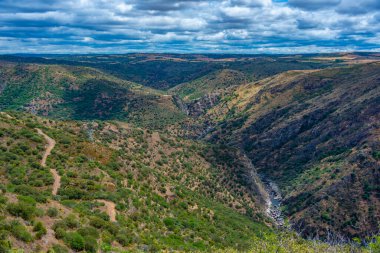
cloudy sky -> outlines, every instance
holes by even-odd
[[[195,0],[27,0],[0,0],[0,53],[114,53],[137,52],[178,52],[182,53],[199,52],[262,53],[300,53],[346,51],[380,51],[380,0],[217,0],[213,1]]]

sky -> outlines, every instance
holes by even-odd
[[[306,53],[356,51],[380,51],[380,0],[215,0],[208,1],[198,0],[30,0],[0,0],[0,53],[113,53],[146,52],[201,53]]]

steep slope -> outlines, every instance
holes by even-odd
[[[215,249],[229,247],[241,250],[250,248],[250,238],[265,232],[272,233],[270,228],[264,225],[265,217],[261,215],[263,203],[252,187],[241,183],[239,170],[246,171],[236,150],[225,149],[175,137],[163,132],[153,132],[131,126],[121,122],[62,122],[43,119],[21,113],[1,113],[0,118],[0,189],[2,193],[0,199],[0,216],[1,248],[10,242],[14,248],[20,248],[28,252],[45,251],[52,247],[58,248],[67,247],[77,251],[84,249],[94,253],[100,246],[103,251],[132,250],[142,249],[152,251],[168,249],[190,251]],[[56,195],[51,191],[55,183],[53,169],[60,175],[60,183]],[[54,146],[46,145],[46,138],[55,142]]]
[[[74,67],[58,65],[15,64],[4,62],[0,66],[0,109],[9,109],[24,110],[41,115],[67,119],[125,119],[141,125],[149,125],[153,127],[160,127],[180,120],[185,116],[174,104],[171,96],[166,96],[154,90],[107,75],[97,70],[85,67]]]
[[[205,117],[209,121],[218,122],[208,138],[214,141],[241,147],[246,152],[260,172],[278,182],[285,197],[285,210],[294,227],[307,236],[317,236],[326,238],[332,233],[351,237],[358,236],[363,237],[377,232],[380,213],[379,197],[380,169],[379,153],[380,147],[379,135],[380,109],[380,63],[373,63],[316,71],[290,71],[253,83],[241,86],[228,96],[216,107],[211,109]]]
[[[285,252],[369,252],[369,248],[361,248],[357,245],[332,245],[304,240],[292,233],[276,231],[263,224],[264,219],[260,213],[260,199],[251,188],[239,183],[239,170],[247,171],[237,151],[173,137],[163,132],[153,132],[131,126],[121,122],[63,122],[48,120],[25,114],[1,112],[0,117],[0,138],[1,142],[0,157],[0,252],[23,250],[25,252],[142,252],[172,251],[189,252],[277,252],[281,249]],[[57,193],[50,191],[55,182],[51,168],[56,168],[62,180]],[[376,250],[380,246],[373,242],[369,247]],[[221,152],[220,156],[215,156],[214,151]]]
[[[218,94],[224,92],[226,88],[239,85],[244,83],[246,78],[244,74],[238,71],[231,70],[227,69],[223,69],[204,76],[200,78],[187,83],[180,84],[170,90],[173,94],[177,95],[186,102],[198,99],[207,94]]]

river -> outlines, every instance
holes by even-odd
[[[262,175],[260,177],[269,196],[267,200],[267,207],[266,212],[268,216],[272,218],[275,223],[278,227],[284,227],[285,225],[284,218],[281,209],[282,202],[282,198],[281,193],[277,184],[268,178]]]

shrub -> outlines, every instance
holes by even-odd
[[[113,242],[114,238],[108,231],[103,231],[101,235],[102,242],[106,244],[111,244]]]
[[[33,239],[32,235],[28,232],[26,227],[19,222],[17,221],[12,221],[10,224],[10,231],[14,237],[21,240],[25,242],[32,242],[33,240]]]
[[[58,215],[58,211],[57,208],[54,207],[50,207],[47,211],[47,215],[50,217],[56,217]]]
[[[41,239],[43,235],[44,235],[48,232],[47,231],[43,224],[41,223],[43,222],[38,222],[34,225],[33,230],[35,233],[36,231],[36,237],[37,239]]]
[[[53,244],[52,251],[48,250],[50,251],[47,253],[67,253],[69,252],[67,248],[64,246],[57,244],[55,244],[54,246]]]
[[[79,227],[79,222],[73,214],[68,215],[64,220],[63,218],[64,225],[68,227],[69,228],[75,228]]]
[[[0,204],[6,204],[8,200],[6,196],[0,196]]]
[[[79,251],[84,250],[85,246],[85,241],[84,239],[79,233],[75,232],[70,232],[65,234],[64,240],[65,242],[71,249]]]
[[[89,252],[93,253],[97,252],[98,247],[97,240],[93,237],[89,236],[85,236],[87,237],[84,237],[85,241],[85,243],[84,247],[87,252]]]
[[[176,220],[173,218],[167,217],[169,218],[164,218],[163,223],[164,221],[165,226],[170,230],[174,230],[176,227]]]
[[[127,246],[132,242],[132,238],[129,235],[128,231],[124,230],[121,230],[116,236],[116,240],[123,246]]]
[[[59,227],[55,228],[55,236],[57,239],[61,239],[65,237],[66,233],[65,229],[62,228],[62,227]]]
[[[373,241],[369,244],[369,249],[370,247],[371,252],[380,252],[380,236],[376,236]]]
[[[15,186],[14,192],[20,194],[20,195],[29,196],[33,196],[33,198],[37,201],[41,203],[46,203],[47,199],[47,197],[40,192],[35,190],[35,188],[27,185],[20,185],[16,187]]]
[[[94,226],[94,227],[99,229],[100,228],[104,228],[102,227],[106,226],[106,221],[98,217],[94,216],[90,218],[90,225]]]
[[[0,253],[5,253],[10,252],[10,250],[12,246],[10,242],[11,241],[5,240],[0,240]]]
[[[36,207],[26,203],[25,202],[21,203],[20,202],[18,203],[9,203],[7,206],[7,210],[10,214],[18,217],[22,217],[25,220],[29,220],[33,219],[36,215],[37,211]]]
[[[89,226],[87,227],[83,227],[77,230],[79,231],[76,231],[84,237],[89,236],[90,236],[94,238],[99,238],[99,233],[97,229],[93,227]]]
[[[67,188],[63,189],[60,189],[60,195],[68,199],[81,199],[87,194],[84,191],[76,188]]]

